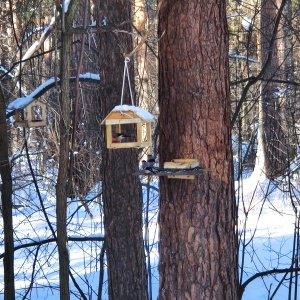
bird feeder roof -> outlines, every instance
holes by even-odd
[[[110,116],[117,112],[118,113],[123,114],[124,112],[125,116],[127,112],[131,112],[137,117],[135,118],[139,118],[143,121],[148,122],[154,122],[155,120],[154,116],[143,108],[130,105],[119,105],[113,108],[113,109],[110,113],[102,122],[103,125],[107,119],[110,119]]]
[[[33,102],[36,101],[39,103],[44,103],[41,100],[33,98],[29,96],[28,97],[18,98],[16,99],[8,105],[7,109],[10,111],[13,110],[21,110],[23,109]]]

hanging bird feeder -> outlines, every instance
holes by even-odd
[[[46,117],[46,112],[47,108],[46,104],[42,101],[38,99],[33,99],[31,102],[27,103],[17,106],[14,110],[14,114],[15,118],[14,125],[17,127],[39,127],[46,126],[47,122]],[[13,108],[14,108],[14,103],[11,103],[8,107],[8,109]]]
[[[133,99],[129,77],[128,66],[129,58],[125,58],[125,62],[121,99],[121,104],[115,107],[102,122],[101,125],[106,125],[106,134],[107,148],[115,149],[120,148],[141,148],[151,146],[152,142],[151,125],[154,121],[154,116],[150,113],[142,108],[133,105]],[[123,105],[123,99],[125,79],[126,75],[128,78],[128,82],[132,105]]]
[[[153,115],[143,109],[139,107],[127,105],[119,105],[114,108],[109,114],[102,122],[101,124],[106,126],[106,132],[107,148],[140,148],[147,147],[152,145],[151,130],[151,125],[154,121]]]

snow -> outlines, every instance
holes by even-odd
[[[8,111],[19,110],[24,108],[33,101],[34,101],[39,93],[55,82],[55,77],[52,77],[46,81],[38,87],[29,95],[25,97],[21,97],[17,98],[8,105],[7,109]],[[100,81],[100,76],[101,75],[88,72],[89,73],[80,74],[79,77],[81,79],[89,79],[97,81]],[[57,82],[61,81],[60,80],[60,78],[56,78]],[[74,78],[76,77],[72,77],[70,79]]]
[[[243,278],[242,283],[256,273],[269,270],[289,268],[292,260],[293,240],[295,221],[295,213],[291,205],[291,201],[275,184],[264,177],[258,177],[253,173],[249,178],[242,181],[243,189],[243,196],[239,208],[239,221],[238,225],[241,233],[240,237],[241,245],[247,245],[243,256],[241,246],[240,251],[240,267],[242,263],[242,257],[244,260],[244,266],[242,274]],[[283,278],[284,274],[277,274],[258,278],[251,282],[246,288],[243,295],[242,300],[251,300],[256,299],[261,300],[268,299],[268,293],[272,294],[275,290],[279,281]],[[272,299],[287,299],[289,274],[284,285],[283,283]]]
[[[96,27],[97,25],[96,21],[94,21],[88,26],[91,27]]]
[[[30,282],[33,277],[33,287],[25,299],[45,299],[54,300],[59,299],[59,280],[57,248],[48,224],[45,219],[34,185],[28,183],[30,178],[25,178],[28,168],[27,163],[20,157],[14,161],[23,169],[24,181],[19,178],[14,182],[14,190],[13,203],[23,206],[13,211],[15,244],[19,248],[15,252],[15,260],[14,264],[17,271],[15,275],[16,300],[23,299],[26,292],[30,286]],[[88,299],[97,299],[99,279],[99,254],[103,244],[100,240],[104,238],[103,215],[103,208],[100,200],[101,190],[101,184],[97,184],[87,196],[87,200],[95,199],[88,204],[94,218],[89,217],[78,199],[68,199],[68,234],[71,272]],[[144,228],[144,235],[151,251],[149,257],[151,265],[153,296],[156,300],[158,288],[158,280],[157,271],[158,257],[157,242],[158,238],[157,221],[157,209],[158,201],[157,182],[151,182],[152,187],[149,196],[147,208],[150,227],[148,229]],[[56,179],[56,172],[51,168],[43,177],[48,180],[38,180],[43,203],[52,226],[56,231],[55,187],[53,183]],[[78,292],[70,279],[71,300],[80,299]],[[108,300],[106,266],[104,270],[105,279],[102,300]],[[3,300],[3,275],[3,268],[0,268],[0,299]],[[143,182],[143,195],[147,195],[145,184]],[[0,246],[2,254],[4,246],[1,242]],[[3,226],[3,221],[0,217],[0,226]],[[32,270],[36,272],[32,278]],[[146,204],[144,200],[144,210]],[[38,243],[34,247],[34,242]],[[30,246],[25,249],[25,245]]]
[[[229,54],[229,57],[232,58],[246,60],[250,62],[257,63],[258,63],[260,62],[247,56],[240,55],[236,54]]]
[[[63,9],[64,13],[67,13],[69,5],[69,4],[71,0],[63,0],[62,2],[64,6]]]
[[[96,74],[88,72],[84,74],[80,74],[79,77],[79,78],[86,79],[92,79],[96,81],[100,81],[100,75],[98,74]]]
[[[12,78],[14,78],[14,75],[11,73],[7,71],[9,70],[7,70],[2,66],[0,66],[0,72],[7,73],[6,75],[7,75]]]
[[[29,95],[25,97],[21,97],[17,98],[8,105],[7,110],[11,111],[12,110],[18,110],[22,109],[35,100],[36,96],[39,92],[55,82],[55,78],[53,78],[55,77],[51,78],[46,81],[37,88]],[[61,79],[57,78],[56,80],[58,81]]]
[[[144,109],[143,108],[131,105],[119,105],[115,107],[114,107],[112,111],[115,112],[117,111],[120,112],[132,111],[133,112],[137,115],[142,119],[146,121],[154,121],[155,119],[153,115]]]
[[[40,38],[40,40],[44,38],[44,37],[51,28],[52,24],[53,26],[55,22],[55,17],[52,17],[50,20],[50,21],[49,25],[45,27],[43,32]]]
[[[250,18],[243,16],[242,19],[242,26],[243,26],[245,30],[249,31],[251,28],[252,24],[252,20]]]
[[[273,96],[276,98],[282,97],[286,94],[284,93],[288,90],[286,88],[282,88],[278,86],[277,88],[276,86],[277,91],[273,93]]]
[[[258,272],[280,268],[287,268],[291,265],[295,222],[295,213],[286,194],[280,190],[284,187],[254,174],[236,183],[236,194],[239,199],[238,224],[240,242],[239,261],[244,270],[240,274],[243,283]],[[70,262],[72,274],[89,299],[95,299],[98,290],[99,270],[99,254],[102,244],[101,240],[97,242],[92,239],[102,240],[104,236],[103,219],[103,208],[100,200],[91,202],[89,206],[93,215],[92,220],[87,214],[78,199],[68,199],[68,226]],[[59,282],[57,249],[53,240],[39,247],[31,247],[27,250],[21,248],[15,252],[15,269],[19,271],[16,275],[16,300],[22,299],[26,290],[29,286],[35,258],[35,254],[39,254],[36,269],[41,271],[35,273],[32,291],[28,294],[27,299],[45,299],[54,300],[59,299]],[[15,245],[20,247],[25,244],[50,240],[52,236],[48,225],[44,218],[34,186],[25,179],[23,183],[19,180],[14,184],[15,189],[13,203],[24,206],[13,212],[15,231]],[[157,299],[159,284],[157,267],[159,259],[158,250],[158,225],[157,221],[158,205],[158,183],[156,178],[151,183],[150,196],[147,200],[147,181],[141,176],[144,201],[143,200],[144,215],[148,209],[149,227],[144,226],[144,238],[149,247],[149,257],[151,265],[152,293],[152,300]],[[283,278],[284,273],[255,279],[245,289],[242,300],[265,300],[274,292],[279,281]],[[54,183],[56,179],[56,173],[50,170],[42,177],[48,179],[39,181],[42,199],[51,223],[55,227],[56,219]],[[289,275],[285,284],[280,286],[273,300],[287,299]],[[98,185],[88,195],[87,199],[96,199],[102,186]],[[79,299],[74,286],[70,280],[71,300]],[[3,268],[0,268],[0,300],[3,295]],[[107,276],[105,272],[105,285],[103,291],[103,300],[108,300],[107,291]],[[20,166],[26,170],[28,166],[21,156],[19,160]],[[92,241],[78,241],[89,237]],[[121,106],[122,110],[129,110],[127,106]],[[299,198],[299,193],[295,192],[294,196]],[[241,252],[244,244],[245,251]],[[3,254],[3,244],[1,248]]]

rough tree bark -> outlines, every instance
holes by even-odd
[[[158,29],[159,39],[159,105],[160,109],[159,126],[159,148],[160,164],[178,158],[197,158],[203,168],[210,168],[209,172],[190,180],[160,178],[160,238],[159,251],[160,255],[159,272],[160,278],[159,299],[238,299],[237,264],[235,237],[235,203],[231,145],[228,51],[225,1],[215,0],[199,0],[181,1],[161,0]]]
[[[2,183],[1,192],[1,200],[2,212],[4,227],[4,250],[5,254],[3,264],[4,262],[4,300],[11,300],[15,299],[14,272],[14,255],[13,232],[12,207],[12,184],[11,169],[9,160],[8,155],[8,138],[6,120],[6,106],[3,94],[0,87],[0,171]]]
[[[70,298],[69,283],[69,259],[66,216],[67,214],[67,192],[68,186],[67,181],[68,175],[70,142],[70,120],[71,106],[69,82],[70,56],[72,37],[72,33],[71,31],[73,19],[80,0],[72,0],[69,5],[68,12],[62,15],[64,19],[62,23],[61,46],[61,61],[60,84],[61,89],[59,102],[60,108],[60,143],[59,166],[56,188],[56,197],[57,233],[57,240],[59,259],[60,298],[62,300],[67,300]]]
[[[138,176],[131,175],[138,169],[138,149],[106,149],[105,128],[102,127],[102,166],[101,170],[105,221],[105,240],[108,268],[109,300],[129,299],[142,300],[147,299],[146,274],[142,230],[142,201]],[[100,2],[99,11],[99,23],[108,30],[99,36],[100,43],[99,48],[100,58],[100,93],[101,115],[103,120],[115,106],[120,104],[124,62],[124,53],[129,53],[132,49],[132,41],[130,33],[131,11],[131,1],[105,0]],[[123,22],[123,26],[118,26],[117,29],[128,31],[128,33],[121,32],[117,33],[112,31],[113,27]],[[131,104],[127,88],[124,97],[124,104]],[[133,60],[130,65],[130,74],[133,79]]]
[[[283,174],[287,166],[287,143],[285,133],[285,108],[284,97],[280,96],[280,92],[284,87],[272,80],[286,80],[283,61],[284,49],[281,49],[284,43],[283,38],[283,30],[282,23],[279,25],[276,33],[275,24],[279,14],[278,13],[280,7],[286,1],[278,0],[265,0],[261,2],[261,57],[261,66],[268,64],[261,87],[261,98],[259,104],[259,119],[258,142],[258,156],[256,166],[260,172],[264,173],[269,178],[275,178]],[[272,52],[272,60],[268,62],[269,53]]]

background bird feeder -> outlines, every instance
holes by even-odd
[[[47,107],[45,103],[38,99],[32,99],[34,100],[26,105],[26,106],[15,109],[15,120],[14,125],[20,127],[37,127],[46,126],[47,122],[46,117],[46,113]]]
[[[128,105],[119,105],[114,108],[109,114],[102,122],[101,124],[106,126],[106,134],[107,148],[140,148],[147,147],[152,145],[151,124],[154,120],[154,116],[147,111],[139,107]],[[115,141],[115,137],[119,134],[124,134],[122,133],[126,133],[124,140],[119,141]]]

